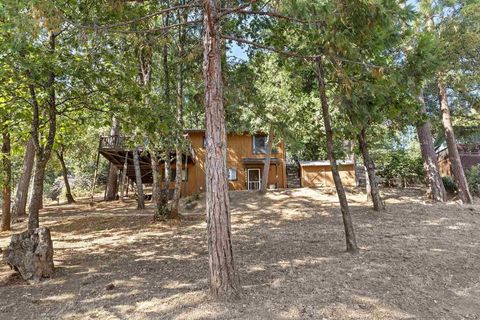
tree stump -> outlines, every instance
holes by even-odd
[[[8,247],[3,254],[4,261],[13,269],[21,274],[24,279],[38,281],[42,278],[52,277],[54,272],[53,253],[53,246],[49,229],[44,227],[40,228],[37,228],[32,231],[27,230],[18,234],[14,234]]]

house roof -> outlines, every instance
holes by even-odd
[[[300,166],[330,166],[330,161],[328,160],[317,160],[313,161],[299,161]],[[337,164],[340,165],[350,165],[355,163],[351,160],[337,160]]]
[[[227,130],[226,134],[236,134],[243,135],[241,134],[252,135],[268,135],[268,133],[260,131],[253,132],[247,131],[238,131],[240,132],[235,131],[231,131]],[[184,129],[184,133],[205,133],[206,130],[205,129],[201,129],[187,128],[189,129]]]

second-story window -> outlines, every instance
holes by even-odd
[[[267,151],[267,136],[264,136],[257,135],[253,136],[253,153],[257,153],[255,154],[262,153],[266,153]]]
[[[257,135],[253,137],[253,153],[256,154],[263,154],[267,153],[268,137],[269,136],[265,136]],[[278,153],[278,149],[276,146],[272,146],[272,148],[271,153],[274,154]]]

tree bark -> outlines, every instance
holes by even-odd
[[[181,195],[181,191],[183,182],[182,176],[183,166],[183,153],[181,147],[178,145],[182,142],[178,142],[178,144],[176,148],[176,158],[175,156],[176,165],[175,163],[176,171],[175,182],[173,198],[171,210],[171,214],[177,216],[180,214],[179,211],[179,204]]]
[[[120,199],[118,199],[122,202],[124,202],[125,190],[125,185],[127,177],[128,161],[128,151],[126,151],[125,159],[123,167],[121,179],[121,183],[119,187],[120,195]],[[127,186],[127,193],[128,191],[128,184]]]
[[[105,201],[112,201],[116,199],[118,192],[118,170],[116,166],[110,163],[109,168],[106,188]],[[117,117],[113,116],[112,119],[112,126],[111,130],[110,135],[118,139],[119,135],[120,127],[120,123]]]
[[[334,152],[333,131],[331,125],[328,102],[326,92],[324,70],[322,58],[317,59],[317,68],[318,66],[317,74],[323,119],[325,129],[327,153],[329,161],[330,161],[331,169],[341,209],[346,239],[346,248],[348,252],[354,253],[358,252],[358,249],[348,203],[343,185],[339,173]]]
[[[167,204],[170,197],[170,184],[172,180],[172,176],[171,161],[170,152],[167,152],[167,156],[164,165],[164,175],[165,179],[164,184],[164,188],[163,190],[165,202]]]
[[[12,215],[14,219],[19,217],[26,216],[26,208],[28,196],[28,192],[32,174],[34,164],[35,152],[35,145],[32,139],[30,138],[27,144],[25,151],[21,174],[18,182],[16,191],[15,198],[12,209]]]
[[[181,194],[183,180],[182,177],[182,166],[183,154],[182,150],[183,134],[183,128],[184,88],[183,68],[184,46],[186,36],[185,33],[185,28],[179,26],[178,49],[178,58],[179,62],[177,65],[177,97],[176,102],[177,107],[176,112],[176,119],[178,124],[176,142],[176,170],[177,174],[175,178],[175,186],[171,210],[171,214],[175,216],[179,216],[179,205]],[[186,9],[183,14],[179,12],[180,23],[184,23],[187,19]],[[186,1],[182,0],[182,4]]]
[[[39,227],[39,211],[43,204],[43,187],[45,172],[45,168],[47,163],[50,158],[55,139],[56,129],[56,120],[57,112],[56,107],[55,74],[52,68],[48,74],[48,80],[45,86],[48,96],[47,106],[48,114],[48,133],[45,145],[42,145],[39,135],[40,119],[39,115],[40,111],[32,78],[28,86],[32,100],[33,111],[32,128],[32,138],[34,142],[36,154],[35,171],[33,185],[32,196],[29,207],[28,231],[32,232]],[[49,54],[53,56],[55,51],[56,34],[52,30],[49,34]],[[27,75],[31,77],[30,71],[27,71]]]
[[[369,193],[370,193],[373,205],[373,209],[376,211],[384,210],[385,208],[383,202],[381,198],[375,170],[375,165],[373,160],[370,156],[368,148],[368,145],[366,137],[366,133],[364,128],[358,133],[358,139],[360,148],[363,158],[364,164],[366,168],[366,173],[367,171],[366,177],[369,181],[370,190]]]
[[[156,210],[154,216],[154,220],[163,221],[167,219],[167,208],[168,200],[165,201],[164,190],[162,190],[160,168],[160,163],[157,155],[152,153],[151,158],[152,173],[153,177],[152,199]]]
[[[2,145],[2,159],[3,173],[1,177],[2,183],[2,193],[3,199],[2,214],[2,218],[0,230],[5,231],[11,230],[11,194],[12,174],[11,151],[11,145],[10,134],[7,127],[3,128],[2,136],[3,140]]]
[[[141,172],[140,164],[139,159],[139,151],[136,147],[133,151],[133,159],[135,171],[136,180],[137,192],[137,209],[145,209],[145,205],[144,201],[145,201],[143,188]]]
[[[449,157],[452,167],[454,178],[457,184],[459,197],[463,203],[472,203],[472,199],[459,154],[452,124],[445,84],[443,82],[442,75],[438,75],[437,84],[439,91],[439,98],[441,107],[442,119],[447,145]]]
[[[416,128],[422,156],[424,167],[429,188],[429,195],[434,201],[445,202],[447,198],[445,189],[439,171],[437,161],[437,156],[434,149],[433,140],[430,123],[428,120],[423,120],[422,123],[417,124]],[[424,92],[420,92],[417,99],[420,104],[420,118],[425,119],[427,115],[423,93]]]
[[[272,150],[274,135],[274,131],[273,126],[271,126],[269,131],[267,148],[266,153],[264,164],[264,168],[262,178],[262,184],[260,190],[260,194],[265,194],[267,190],[268,184],[270,165],[271,160]]]
[[[68,170],[67,168],[64,160],[63,147],[61,147],[61,150],[56,150],[56,154],[62,168],[62,174],[63,176],[66,193],[66,197],[68,204],[75,203],[75,201],[71,192],[71,189],[70,184],[68,178]]]
[[[372,198],[371,193],[371,189],[370,180],[368,175],[368,171],[366,167],[367,166],[364,166],[365,172],[365,183],[366,187],[367,201],[370,201]]]
[[[210,291],[214,297],[222,299],[237,296],[239,292],[239,281],[234,261],[231,237],[231,227],[226,164],[226,142],[225,115],[223,103],[223,94],[221,60],[221,50],[220,27],[218,13],[221,3],[217,0],[203,0],[204,17],[203,44],[204,48],[203,71],[205,90],[206,142],[206,199],[207,221],[207,235],[209,258],[209,269]]]
[[[41,207],[43,195],[43,186],[45,174],[46,161],[35,161],[35,169],[34,174],[32,195],[29,206],[29,210],[28,229],[32,231],[39,227],[39,211]]]

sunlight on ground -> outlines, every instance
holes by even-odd
[[[195,209],[185,212],[183,221],[172,223],[152,223],[153,207],[144,211],[136,210],[134,202],[99,202],[93,207],[81,202],[74,205],[49,206],[42,212],[40,224],[51,227],[55,251],[56,276],[35,285],[29,285],[17,277],[5,266],[0,267],[0,319],[263,319],[428,319],[469,318],[479,314],[480,282],[472,282],[480,273],[480,205],[462,206],[455,203],[441,205],[428,203],[416,189],[384,190],[388,210],[379,214],[373,211],[362,192],[352,189],[348,194],[355,229],[361,252],[357,255],[346,254],[341,215],[333,189],[293,189],[271,191],[264,196],[249,191],[231,192],[233,248],[242,287],[242,298],[236,302],[214,302],[208,294],[208,261],[206,244],[204,195],[201,196]],[[0,237],[1,249],[8,244],[9,234],[4,232]],[[14,225],[15,231],[21,231],[25,224]]]

